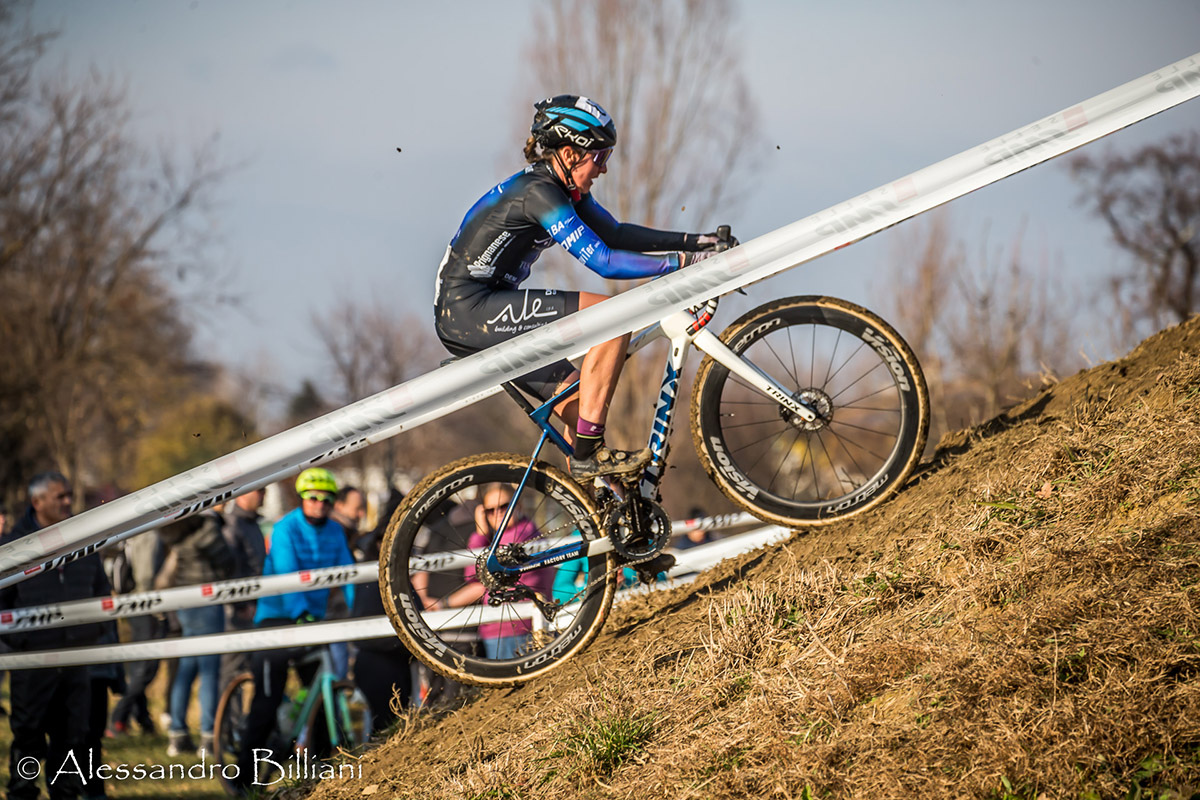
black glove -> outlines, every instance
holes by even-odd
[[[716,254],[716,250],[705,250],[707,251],[681,252],[677,253],[679,263],[678,270],[711,257]]]
[[[718,232],[714,232],[703,234],[690,234],[688,243],[692,244],[692,237],[695,237],[695,249],[703,251],[709,251],[718,249],[718,245],[725,245],[720,249],[728,249],[738,245],[739,241],[730,234],[727,239],[722,239]]]

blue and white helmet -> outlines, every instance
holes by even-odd
[[[531,129],[532,136],[545,148],[552,149],[565,145],[571,145],[587,150],[600,150],[613,147],[617,141],[615,124],[605,110],[588,98],[574,95],[558,95],[535,104],[536,113]]]

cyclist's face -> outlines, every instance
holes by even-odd
[[[612,150],[582,152],[572,168],[572,176],[576,185],[582,194],[590,193],[593,181],[599,176],[607,172],[607,161]]]

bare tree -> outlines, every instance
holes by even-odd
[[[1109,152],[1102,157],[1080,154],[1070,162],[1071,173],[1082,187],[1081,200],[1107,223],[1116,245],[1133,257],[1133,264],[1111,283],[1123,324],[1123,344],[1130,344],[1143,335],[1187,318],[1200,309],[1200,135],[1195,132],[1143,147],[1127,157]]]
[[[618,123],[618,149],[599,195],[618,217],[661,228],[674,223],[686,208],[700,224],[711,224],[714,213],[725,213],[738,188],[739,172],[753,161],[757,140],[755,121],[758,114],[741,70],[740,55],[735,48],[735,6],[727,0],[546,0],[545,11],[534,16],[534,38],[529,51],[536,89],[545,96],[566,92],[586,94],[604,105]]]
[[[605,178],[594,190],[598,200],[620,219],[661,228],[710,230],[725,221],[763,152],[753,95],[744,79],[736,43],[736,6],[728,0],[546,0],[535,14],[528,61],[536,98],[568,92],[588,95],[606,108],[618,124],[618,144]],[[627,364],[607,423],[617,445],[633,446],[647,434],[660,373],[655,349]],[[559,254],[550,259],[559,275],[568,269],[576,286],[589,279]],[[628,282],[605,281],[603,291],[612,295],[630,287]]]
[[[980,423],[1076,365],[1072,320],[1062,312],[1070,306],[1061,287],[1055,284],[1045,258],[1033,259],[1027,253],[1020,233],[1008,247],[989,247],[986,233],[981,237],[978,257],[967,259],[965,243],[953,240],[950,213],[941,210],[924,221],[911,222],[906,235],[897,240],[891,277],[876,295],[882,315],[896,326],[916,352],[928,380],[933,408],[931,443],[954,426]]]
[[[130,443],[148,421],[150,407],[191,388],[187,312],[179,300],[180,277],[193,267],[194,245],[203,235],[193,223],[204,195],[220,174],[206,150],[184,171],[165,155],[153,160],[128,133],[129,111],[123,89],[95,73],[80,82],[61,75],[33,86],[31,72],[45,39],[17,25],[12,5],[0,7],[0,121],[4,135],[0,137],[0,336],[11,346],[0,364],[0,427],[7,444],[0,479],[10,486],[36,462],[49,462],[71,477],[81,499],[86,478],[115,478],[87,474],[100,460],[84,458],[97,441]],[[106,459],[114,467],[133,463],[127,458]]]

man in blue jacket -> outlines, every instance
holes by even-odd
[[[335,477],[326,469],[312,468],[300,473],[295,488],[301,499],[301,506],[281,518],[273,527],[263,571],[264,575],[284,574],[327,567],[354,565],[342,525],[329,518],[338,489]],[[303,647],[262,651],[254,655],[255,692],[245,724],[239,756],[239,780],[246,788],[255,780],[253,750],[265,747],[276,720],[276,713],[283,698],[289,661],[303,652]],[[294,592],[259,598],[254,622],[257,627],[272,627],[324,620],[330,589],[323,588],[302,592]],[[348,603],[353,603],[354,586],[344,586]],[[291,754],[278,754],[272,758],[279,761]],[[306,682],[313,676],[301,676]]]

